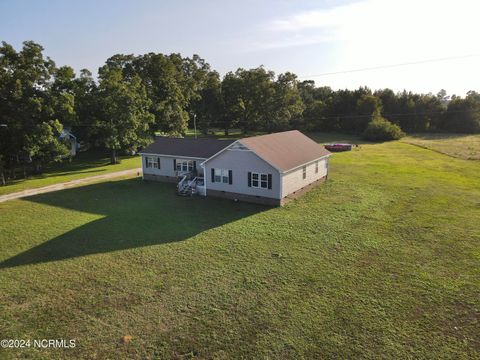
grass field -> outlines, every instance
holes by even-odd
[[[454,157],[470,160],[480,160],[480,135],[450,134],[441,134],[430,133],[426,134],[416,134],[408,136],[401,141],[442,153]]]
[[[345,359],[374,358],[397,359],[480,359],[480,163],[453,158],[399,141],[374,145],[365,144],[351,152],[333,155],[328,182],[282,208],[270,208],[207,198],[183,198],[175,196],[173,185],[143,182],[135,178],[80,187],[0,204],[0,338],[37,339],[76,339],[75,349],[0,349],[0,358],[59,359],[149,358],[248,359]],[[133,337],[132,343],[120,344],[118,339],[126,334]]]
[[[71,163],[63,163],[54,165],[49,168],[43,173],[37,176],[31,176],[26,179],[20,179],[10,182],[5,186],[0,186],[0,195],[7,194],[28,189],[37,188],[54,184],[88,177],[97,175],[101,175],[113,172],[140,167],[141,163],[138,156],[120,156],[120,164],[110,165],[110,156],[93,152],[80,153],[73,159]]]

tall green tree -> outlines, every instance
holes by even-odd
[[[189,118],[187,109],[188,103],[188,99],[184,92],[180,82],[181,75],[178,70],[182,68],[182,59],[177,57],[171,57],[161,54],[150,53],[136,58],[133,65],[135,73],[139,75],[145,85],[148,97],[151,100],[150,111],[154,116],[154,121],[151,127],[152,132],[158,131],[174,135],[181,135],[185,133],[188,127],[188,122]],[[175,59],[177,63],[172,60]]]
[[[356,113],[357,116],[353,116],[351,125],[352,131],[358,134],[364,131],[369,123],[374,117],[378,117],[381,113],[382,109],[382,105],[381,100],[377,97],[371,94],[364,94],[357,100]]]
[[[61,100],[53,95],[53,84],[57,70],[52,59],[43,57],[43,48],[38,44],[31,41],[23,42],[22,50],[18,52],[9,44],[3,42],[0,51],[0,124],[5,124],[0,131],[2,138],[0,145],[0,153],[10,176],[14,178],[16,168],[23,168],[24,176],[29,165],[36,164],[36,169],[41,169],[43,165],[60,160],[65,154],[66,146],[60,143],[55,136],[61,131],[61,122],[59,108],[67,108],[72,99],[65,99]]]
[[[106,67],[101,70],[98,94],[99,100],[99,115],[97,125],[100,130],[100,135],[103,145],[111,151],[111,163],[118,163],[118,151],[127,151],[134,152],[151,141],[151,136],[149,133],[149,127],[154,121],[154,117],[149,111],[151,104],[151,100],[147,97],[147,92],[139,76],[135,75],[126,78],[120,69]]]
[[[237,125],[246,133],[251,130],[262,129],[267,128],[267,123],[270,116],[271,105],[275,92],[274,81],[274,73],[265,69],[263,66],[258,68],[247,70],[240,68],[234,73],[227,73],[222,83],[222,92],[224,95],[225,111],[225,115],[228,126]]]
[[[480,133],[480,94],[474,91],[468,91],[466,98],[457,97],[453,97],[449,103],[442,123],[443,127],[446,131],[462,133]]]
[[[96,147],[101,144],[100,134],[100,130],[97,124],[98,115],[101,111],[99,102],[98,87],[90,71],[86,69],[82,69],[79,76],[74,79],[74,99],[76,119],[72,127],[73,132],[79,141],[83,143],[87,147]]]
[[[196,122],[197,126],[203,133],[207,134],[210,128],[214,126],[223,127],[224,113],[224,104],[222,94],[221,83],[219,73],[212,71],[206,75],[207,77],[201,89],[198,90],[198,96],[191,102],[190,107],[192,116],[196,116]]]
[[[305,108],[298,86],[297,76],[293,73],[287,72],[287,73],[279,75],[273,86],[274,90],[273,96],[270,102],[270,109],[269,114],[265,118],[265,129],[269,132],[285,130],[292,127],[301,128],[303,125],[303,121],[302,114]]]

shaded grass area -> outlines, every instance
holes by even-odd
[[[374,145],[365,144],[357,151],[335,154],[330,161],[330,178],[326,183],[280,209],[213,199],[176,197],[172,185],[130,179],[86,186],[0,204],[0,334],[7,338],[74,338],[78,345],[73,349],[0,349],[5,358],[213,358],[272,358],[276,359],[311,358],[480,358],[480,164],[457,159],[399,142]],[[122,335],[133,335],[132,343],[121,345],[117,342]]]
[[[111,165],[109,155],[95,152],[81,152],[69,163],[62,163],[54,165],[46,169],[42,174],[29,176],[27,179],[21,179],[9,181],[6,186],[0,186],[0,195],[3,195],[28,189],[37,188],[54,184],[87,177],[106,174],[113,172],[141,167],[141,159],[137,156],[120,156],[120,164]]]
[[[335,142],[343,143],[362,144],[371,143],[371,142],[363,140],[358,136],[351,134],[347,134],[335,132],[310,132],[306,134],[316,141],[322,144],[326,143]],[[221,139],[236,139],[253,136],[264,135],[268,133],[262,132],[258,131],[245,134],[239,129],[231,129],[228,136],[225,136],[224,131],[220,129],[211,129],[208,134],[204,134],[197,130],[197,138],[211,137]],[[186,137],[193,137],[196,135],[192,129],[189,129],[186,134]]]
[[[401,141],[411,144],[442,153],[457,158],[469,160],[480,160],[480,135],[458,134],[452,134],[431,133],[427,134],[411,134]]]
[[[266,132],[258,131],[251,131],[246,134],[240,129],[229,129],[228,135],[225,135],[224,129],[210,129],[207,134],[202,133],[198,128],[196,134],[197,138],[206,138],[229,139],[237,139],[246,137],[266,134]],[[192,128],[186,131],[185,137],[194,138],[195,136],[195,132]]]

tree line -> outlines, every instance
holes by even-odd
[[[377,125],[381,122],[407,132],[449,132],[480,133],[480,94],[472,90],[464,97],[447,95],[444,89],[437,94],[418,94],[405,91],[396,93],[389,89],[373,90],[364,87],[354,90],[333,90],[327,86],[316,86],[313,80],[299,81],[295,74],[288,72],[277,75],[261,66],[254,69],[239,69],[222,77],[203,59],[197,55],[183,57],[179,54],[150,53],[138,56],[118,54],[111,57],[98,70],[98,78],[94,79],[91,72],[84,68],[78,75],[70,66],[57,67],[53,60],[43,54],[43,46],[27,40],[19,52],[3,41],[0,50],[0,167],[1,181],[23,175],[29,168],[39,172],[47,164],[68,158],[68,146],[60,137],[63,128],[70,128],[84,146],[108,149],[113,163],[117,162],[118,153],[135,152],[150,142],[156,133],[182,136],[195,122],[199,130],[207,134],[214,128],[223,130],[227,136],[231,129],[240,129],[245,133],[256,131],[272,132],[290,129],[309,131],[335,131],[362,134],[372,122]]]

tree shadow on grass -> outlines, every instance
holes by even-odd
[[[474,134],[452,133],[412,133],[407,135],[409,136],[409,137],[420,140],[442,140],[457,139],[461,139],[467,136],[476,135]]]
[[[175,194],[175,187],[171,184],[148,182],[137,179],[107,182],[28,197],[23,200],[83,212],[99,214],[105,217],[85,224],[12,257],[0,263],[0,268],[4,268],[55,261],[95,254],[173,242],[185,240],[204,231],[241,219],[269,209],[263,206],[245,203],[237,203],[219,199],[196,197],[180,197]]]

